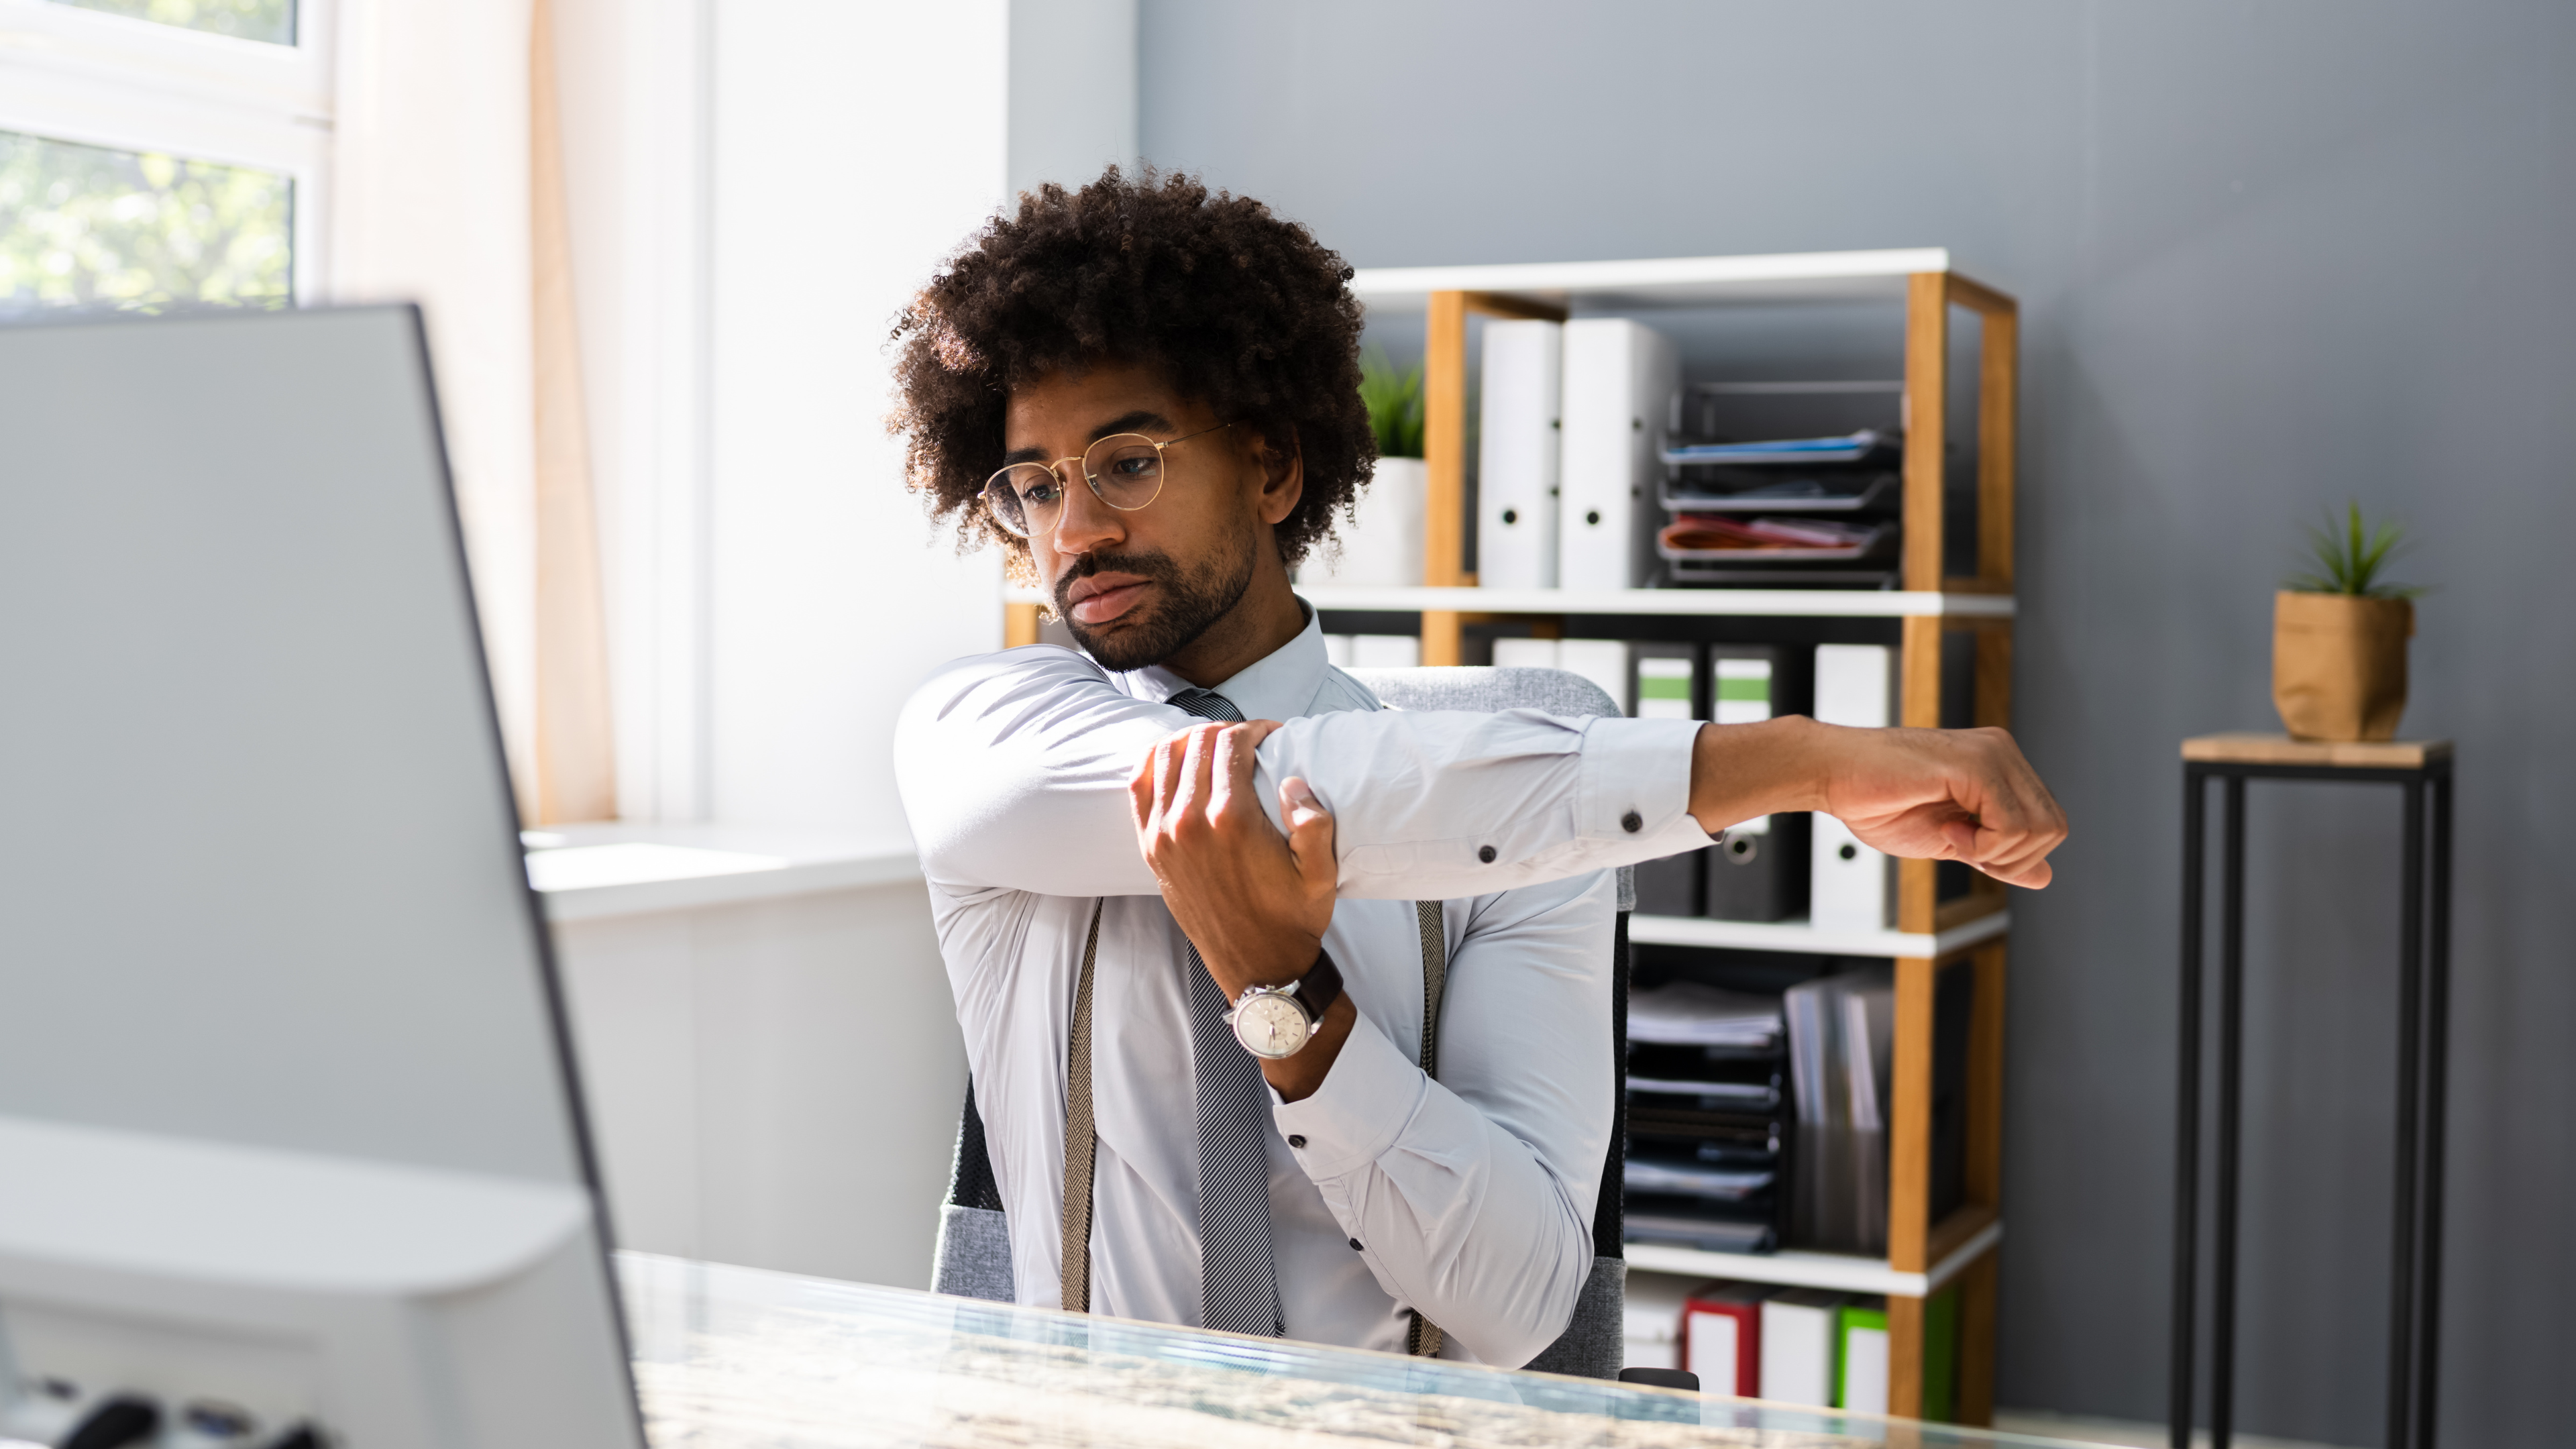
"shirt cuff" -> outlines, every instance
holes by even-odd
[[[1355,1014],[1355,1023],[1319,1089],[1299,1102],[1284,1102],[1273,1092],[1274,1125],[1286,1139],[1309,1178],[1321,1182],[1364,1168],[1393,1146],[1418,1110],[1429,1083],[1425,1075],[1363,1014]]]
[[[1576,795],[1576,828],[1582,839],[1667,844],[1666,854],[1706,846],[1713,839],[1688,812],[1695,743],[1703,723],[1689,720],[1595,718],[1586,723]]]

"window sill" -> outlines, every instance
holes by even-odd
[[[919,866],[911,841],[899,836],[874,837],[785,828],[715,824],[604,824],[555,827],[527,833],[529,876],[551,923],[561,924],[741,903],[918,880]]]

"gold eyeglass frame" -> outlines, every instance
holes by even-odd
[[[997,487],[1007,487],[1007,476],[1020,468],[1044,468],[1057,482],[1072,486],[1061,471],[1062,463],[1075,462],[1084,484],[1104,506],[1127,512],[1141,511],[1159,498],[1164,482],[1168,481],[1168,463],[1161,461],[1167,448],[1235,426],[1232,421],[1164,442],[1139,433],[1115,433],[1096,440],[1080,455],[1069,455],[1046,464],[1030,461],[1006,465],[989,476],[980,494],[991,516],[1008,532],[1023,538],[1035,538],[1039,532],[1015,529],[994,498]],[[1153,494],[1133,506],[1121,505],[1108,499],[1086,461],[1092,452],[1123,439],[1134,439],[1157,449],[1159,481]],[[1062,516],[1059,504],[1058,521]]]

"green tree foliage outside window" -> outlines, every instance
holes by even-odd
[[[102,305],[149,310],[189,304],[284,307],[292,296],[292,181],[272,173],[150,153],[131,153],[0,131],[0,314],[50,306]]]
[[[295,44],[295,0],[56,0],[77,7],[250,40],[281,44]]]

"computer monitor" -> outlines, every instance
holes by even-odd
[[[527,885],[418,313],[395,307],[38,321],[0,328],[0,1440],[123,1442],[640,1449],[641,1433],[606,1255],[608,1238],[542,919]]]

